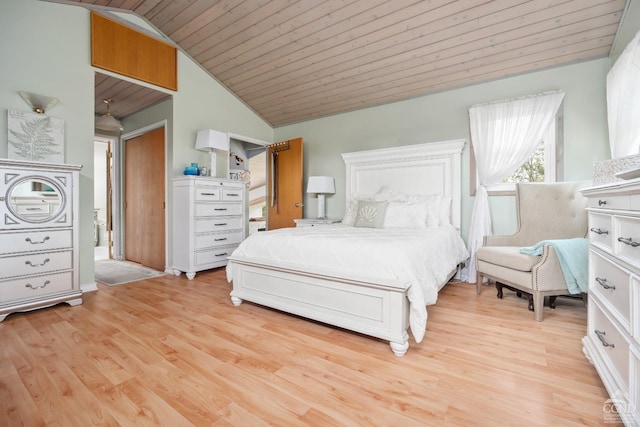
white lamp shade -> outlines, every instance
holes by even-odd
[[[307,193],[328,194],[335,194],[335,185],[334,178],[327,176],[312,176],[308,178]]]
[[[229,139],[226,133],[210,129],[198,131],[195,148],[199,150],[206,151],[216,150],[229,151],[230,144],[229,143]]]
[[[124,129],[121,123],[113,116],[109,112],[99,117],[95,122],[95,128],[104,130],[113,131],[123,131]]]

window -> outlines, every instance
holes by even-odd
[[[523,165],[511,175],[502,179],[501,182],[488,187],[488,191],[490,195],[511,195],[515,194],[515,183],[520,182],[556,182],[562,180],[562,171],[561,164],[563,149],[562,107],[560,107],[554,120],[545,132],[539,147]],[[470,184],[471,196],[475,195],[475,191],[477,179],[477,175],[472,144],[471,163]]]

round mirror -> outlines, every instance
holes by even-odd
[[[35,178],[33,179],[26,179],[16,183],[9,191],[9,208],[14,215],[27,222],[45,222],[53,218],[59,213],[62,208],[63,203],[61,190],[54,183],[43,178]]]

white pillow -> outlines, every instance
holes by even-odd
[[[346,201],[345,213],[341,222],[346,225],[353,226],[355,225],[357,215],[358,211],[358,203],[360,200],[365,201],[373,201],[372,197],[356,197]]]
[[[424,218],[432,217],[431,223],[435,221],[435,219],[431,211],[426,203],[413,203],[392,201],[388,204],[385,215],[383,228],[390,228],[423,229],[427,227],[427,222]]]
[[[407,201],[406,195],[402,193],[387,186],[382,186],[374,195],[372,198],[377,201]]]

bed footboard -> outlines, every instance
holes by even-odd
[[[239,260],[233,260],[233,289],[231,293],[232,303],[237,306],[244,300],[374,337],[389,341],[393,353],[397,356],[403,356],[408,349],[409,303],[404,290],[396,287],[382,285],[256,264]]]

